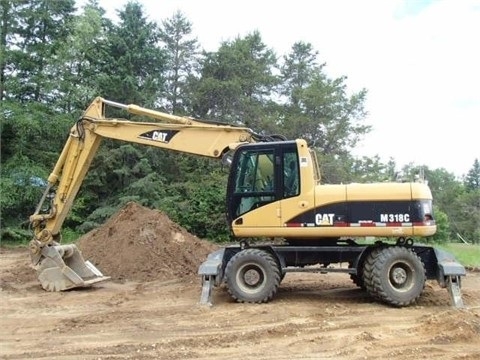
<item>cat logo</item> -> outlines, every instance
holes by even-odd
[[[139,135],[139,138],[143,139],[150,140],[157,142],[165,143],[169,143],[174,136],[178,133],[178,130],[166,130],[161,129],[157,130],[154,130],[143,133]]]
[[[315,217],[315,224],[318,226],[329,226],[333,225],[334,218],[335,214],[316,214]]]
[[[157,131],[153,131],[152,136],[152,140],[163,142],[167,142],[167,137],[168,133],[166,132]]]

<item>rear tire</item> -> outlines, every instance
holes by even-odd
[[[368,256],[365,262],[363,274],[364,281],[367,292],[375,298],[390,305],[401,307],[410,305],[417,301],[424,289],[426,278],[424,265],[419,257],[411,250],[407,248],[398,246],[393,246],[374,249]]]
[[[232,297],[238,302],[257,303],[262,303],[270,301],[275,295],[281,280],[281,272],[276,260],[271,254],[265,251],[257,249],[246,249],[239,252],[232,257],[228,263],[225,270],[226,282],[228,291]]]
[[[380,251],[381,251],[385,248],[379,247],[375,247],[367,256],[364,263],[363,268],[363,274],[362,276],[365,289],[373,298],[378,299],[372,278],[372,274],[375,264],[377,258]]]

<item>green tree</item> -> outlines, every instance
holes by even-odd
[[[107,34],[108,38],[107,52],[110,57],[105,62],[101,79],[100,90],[105,98],[124,103],[142,104],[147,107],[153,107],[162,94],[164,82],[164,73],[166,61],[164,52],[159,45],[159,29],[156,23],[148,20],[144,13],[142,5],[135,1],[129,1],[118,14],[120,20],[117,25],[113,25]]]
[[[169,191],[162,200],[158,203],[158,207],[164,211],[175,221],[179,223],[190,232],[200,237],[220,242],[229,240],[229,234],[224,211],[225,208],[226,174],[217,170],[202,173],[197,172],[196,177],[181,183],[174,183],[169,186]]]
[[[1,58],[0,62],[1,72],[1,90],[2,105],[0,111],[1,155],[1,176],[0,189],[2,201],[0,201],[2,226],[17,226],[26,221],[33,212],[44,186],[44,180],[56,161],[57,154],[70,126],[65,120],[68,116],[59,116],[51,105],[56,95],[55,85],[59,78],[52,77],[49,65],[56,56],[61,45],[69,33],[75,9],[73,0],[60,1],[46,0],[34,0],[28,1],[1,1]]]
[[[331,79],[323,72],[324,64],[319,65],[316,59],[317,55],[310,44],[300,42],[293,45],[291,53],[284,57],[284,64],[280,67],[282,83],[279,92],[286,98],[285,105],[285,114],[282,120],[283,133],[290,138],[305,138],[311,146],[319,148],[322,153],[335,155],[346,154],[354,147],[363,136],[369,132],[371,127],[363,124],[366,114],[364,107],[367,93],[365,89],[348,96],[345,82],[347,77]]]
[[[0,0],[0,18],[1,22],[0,27],[1,28],[0,35],[0,100],[4,100],[5,96],[7,75],[7,64],[11,64],[11,60],[9,58],[11,55],[9,50],[8,52],[7,44],[11,39],[15,31],[14,29],[18,26],[17,21],[18,18],[14,12],[16,4],[8,0]]]
[[[355,159],[353,166],[351,168],[352,181],[359,182],[379,182],[394,181],[396,173],[395,170],[396,165],[395,161],[391,158],[387,163],[382,162],[379,156],[377,155],[371,157],[367,157],[365,156],[361,158]]]
[[[67,225],[82,231],[87,231],[101,224],[118,209],[129,201],[135,201],[145,206],[155,207],[165,194],[166,181],[162,173],[153,167],[144,148],[131,144],[118,144],[107,151],[99,152],[95,158],[94,163],[85,180],[81,195],[78,199],[78,203],[73,210],[75,216],[69,218]]]
[[[465,193],[460,195],[459,200],[460,207],[458,220],[459,226],[462,230],[462,234],[473,242],[473,243],[480,244],[480,163],[478,159],[475,159],[472,167],[468,172],[464,179],[463,183],[465,188]]]
[[[29,215],[33,214],[36,205],[42,194],[45,184],[44,180],[47,175],[44,168],[37,163],[24,156],[15,156],[12,160],[3,166],[1,172],[1,182],[0,186],[1,198],[0,202],[1,214],[0,222],[5,226],[15,226],[26,222]]]
[[[478,233],[480,213],[480,206],[478,192],[467,192],[466,186],[456,179],[455,175],[443,168],[431,170],[424,166],[426,178],[432,191],[434,202],[438,209],[447,215],[449,228],[449,235],[451,240],[456,240],[458,235],[468,239],[479,239],[474,233]]]
[[[465,177],[464,182],[467,191],[478,191],[480,188],[480,163],[478,159],[475,159],[474,163],[471,169],[470,169]]]
[[[96,91],[105,98],[127,104],[131,103],[152,108],[159,98],[163,87],[163,73],[165,62],[165,55],[159,44],[159,29],[156,23],[148,20],[144,13],[144,9],[138,2],[130,1],[118,13],[120,21],[116,24],[104,21],[101,11],[95,6],[85,7],[85,13],[77,23],[78,27],[73,33],[73,40],[78,40],[77,49],[81,51],[91,45],[93,55],[97,55],[99,59],[91,59],[87,57],[81,57],[82,62],[72,64],[81,66],[81,72],[86,74],[86,84],[81,89],[92,92]],[[159,152],[154,154],[147,151],[147,147],[131,144],[124,144],[111,140],[104,140],[87,175],[72,212],[76,215],[67,219],[67,225],[73,227],[80,226],[79,219],[87,219],[79,229],[85,231],[99,224],[121,206],[122,202],[133,194],[128,188],[153,172],[162,172],[158,168],[141,171],[147,163],[155,163]],[[135,120],[139,117],[128,115],[125,111],[117,110],[107,107],[107,115]],[[91,43],[96,34],[101,34],[100,38]],[[141,203],[145,203],[145,198],[135,197]],[[93,18],[88,18],[90,13]],[[145,178],[145,184],[149,183]]]
[[[100,83],[104,76],[102,68],[109,60],[107,49],[107,41],[106,32],[112,25],[111,21],[105,18],[105,10],[98,6],[98,1],[90,0],[83,8],[83,12],[72,21],[72,30],[60,47],[50,65],[50,73],[54,75],[57,80],[56,91],[58,95],[55,102],[56,107],[65,114],[74,112],[78,114],[97,96],[101,95]]]
[[[459,201],[460,206],[458,212],[457,225],[460,230],[460,234],[471,242],[476,244],[480,244],[480,190],[470,191],[460,196]]]
[[[6,98],[13,98],[23,101],[31,101],[50,102],[55,93],[57,79],[48,70],[49,61],[54,57],[70,32],[75,9],[75,0],[58,1],[54,0],[31,0],[15,2],[11,8],[12,14],[11,26],[6,27],[13,33],[7,34],[6,57],[8,62],[6,66],[8,70],[4,76],[10,77],[8,89],[6,93]]]
[[[168,111],[177,114],[186,114],[186,106],[189,102],[188,85],[188,79],[195,76],[195,69],[198,69],[200,56],[198,40],[192,37],[192,25],[179,10],[170,18],[162,22],[163,26],[160,33],[160,38],[163,42],[166,56],[165,77],[165,90],[164,94],[165,98],[164,108]]]
[[[450,228],[448,216],[436,206],[434,206],[434,210],[435,220],[437,228],[436,233],[430,238],[434,241],[443,243],[444,242],[449,242],[451,234],[450,233]]]
[[[260,119],[264,116],[268,101],[277,80],[273,73],[276,62],[275,53],[264,44],[259,32],[253,32],[245,37],[223,42],[217,52],[206,53],[205,58],[201,65],[201,77],[194,89],[194,110],[200,118],[207,118],[232,123],[241,123],[256,130]]]
[[[287,99],[287,103],[293,108],[300,108],[302,104],[302,92],[311,84],[312,74],[315,72],[321,72],[326,64],[318,65],[318,51],[314,50],[311,44],[303,42],[297,42],[293,44],[291,52],[288,54],[283,56],[283,64],[280,69],[281,70],[279,90],[280,94]]]
[[[3,165],[16,156],[26,157],[44,166],[53,166],[56,160],[57,151],[62,147],[63,141],[67,136],[70,125],[67,119],[74,119],[66,115],[58,114],[49,107],[43,104],[31,102],[26,104],[21,104],[15,101],[3,101],[0,112],[1,146],[1,164]]]
[[[29,215],[33,213],[45,186],[44,182],[49,172],[53,168],[58,156],[57,149],[60,149],[68,131],[69,126],[64,117],[53,112],[50,107],[40,103],[30,102],[22,104],[17,101],[3,100],[0,110],[1,157],[0,176],[1,180],[0,185],[0,221],[3,226],[18,226],[27,220]]]

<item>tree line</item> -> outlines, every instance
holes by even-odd
[[[43,191],[45,180],[55,163],[72,125],[96,96],[127,104],[135,104],[179,115],[245,125],[263,134],[281,134],[291,139],[305,138],[319,156],[323,183],[384,181],[393,180],[398,172],[394,158],[382,163],[379,156],[358,158],[350,152],[370,131],[365,104],[368,93],[365,88],[353,93],[347,89],[346,76],[332,78],[326,74],[326,65],[312,45],[301,40],[294,43],[287,54],[278,54],[264,42],[258,30],[220,43],[216,51],[204,51],[192,31],[192,24],[180,10],[159,23],[150,20],[141,4],[132,0],[117,11],[119,20],[115,23],[109,19],[97,0],[91,0],[78,10],[74,0],[0,0],[1,33],[0,82],[1,110],[0,114],[1,150],[0,188],[1,238],[20,242],[29,238],[27,223]],[[197,236],[217,241],[227,240],[229,236],[224,218],[226,174],[216,161],[127,143],[104,141],[95,158],[64,226],[66,232],[83,233],[98,226],[130,200],[165,211],[169,217]],[[468,173],[460,180],[445,169],[430,169],[426,166],[411,164],[400,169],[408,180],[423,171],[433,192],[438,230],[434,240],[446,241],[461,238],[480,243],[480,165],[477,158]],[[112,110],[108,115],[136,120],[135,116]]]

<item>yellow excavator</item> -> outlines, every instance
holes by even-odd
[[[91,285],[110,278],[83,257],[76,244],[61,245],[61,227],[68,214],[102,139],[107,138],[219,159],[230,168],[226,196],[226,217],[233,236],[239,240],[238,245],[227,246],[210,254],[197,270],[202,279],[201,304],[212,304],[212,288],[225,283],[229,293],[238,302],[262,303],[272,300],[286,272],[345,272],[358,285],[379,301],[398,307],[411,305],[420,297],[427,279],[436,279],[441,286],[448,288],[454,306],[463,307],[460,286],[466,269],[450,254],[432,247],[413,243],[413,238],[423,238],[434,234],[436,230],[430,189],[425,182],[350,184],[322,184],[315,152],[302,139],[288,140],[279,135],[269,136],[258,134],[246,127],[177,116],[132,105],[126,105],[97,97],[71,129],[67,141],[49,178],[47,187],[30,221],[34,232],[29,248],[32,263],[42,287],[48,291],[59,291]],[[151,119],[147,122],[105,117],[106,105]],[[361,243],[353,239],[366,237],[387,240]],[[277,240],[265,243],[248,241],[257,238]]]

